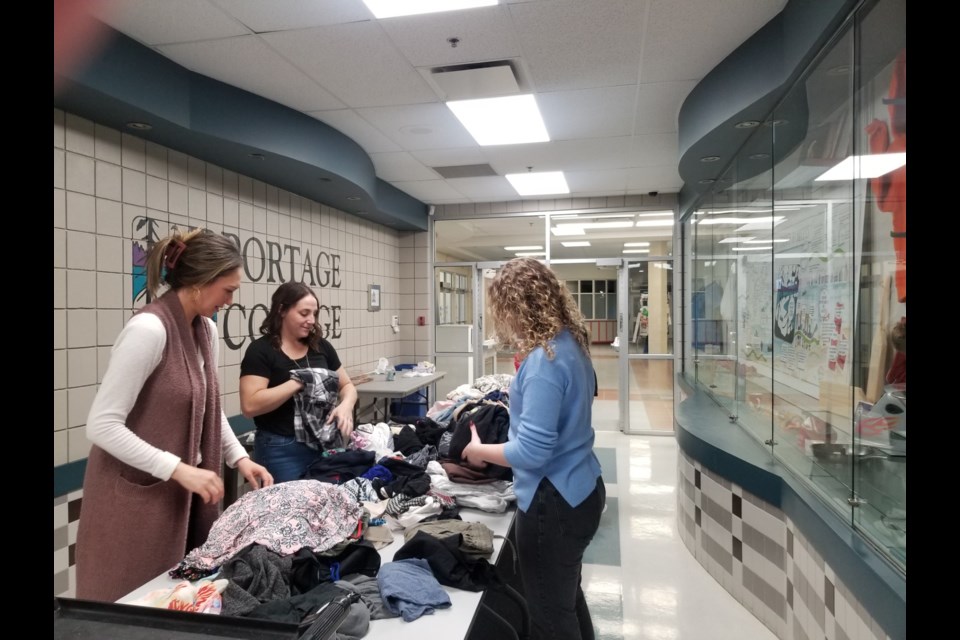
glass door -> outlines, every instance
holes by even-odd
[[[435,361],[437,370],[446,372],[446,377],[436,382],[436,397],[441,398],[460,385],[474,382],[477,336],[474,314],[475,309],[476,269],[474,263],[446,263],[434,266],[435,324]]]
[[[623,417],[623,431],[628,434],[647,433],[673,433],[674,350],[673,345],[673,261],[671,256],[624,260],[619,272],[618,284],[620,291],[618,338],[621,388],[624,392],[620,400],[620,410]]]

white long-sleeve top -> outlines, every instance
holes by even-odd
[[[126,421],[146,381],[161,361],[166,341],[166,331],[159,317],[148,312],[134,315],[122,330],[112,349],[110,361],[87,418],[86,433],[90,441],[121,461],[162,480],[169,480],[180,460],[178,456],[151,445],[127,428]],[[235,468],[237,462],[248,455],[234,434],[223,412],[221,410],[222,450],[224,459],[230,468]],[[206,318],[211,330],[213,366],[218,362],[219,339],[215,323]],[[202,369],[205,365],[198,349],[198,358]]]

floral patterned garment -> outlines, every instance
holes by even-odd
[[[322,552],[345,540],[357,529],[363,510],[356,498],[339,486],[314,480],[299,480],[280,483],[247,493],[225,510],[212,526],[206,542],[188,553],[179,566],[170,572],[170,577],[191,579],[212,573],[247,545],[257,543],[281,555],[291,555],[305,546],[315,552]]]

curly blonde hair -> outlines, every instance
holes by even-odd
[[[510,260],[498,273],[489,285],[489,303],[498,342],[504,347],[516,349],[522,359],[537,347],[542,347],[550,360],[555,355],[550,343],[563,328],[567,328],[576,340],[585,354],[589,356],[589,345],[588,332],[581,313],[565,285],[561,283],[549,268],[533,258],[523,257]]]

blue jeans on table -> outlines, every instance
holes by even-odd
[[[296,441],[294,436],[279,435],[263,429],[257,429],[254,441],[254,460],[265,467],[270,473],[276,483],[300,479],[312,463],[321,457],[321,452],[313,449],[302,443]]]
[[[578,507],[571,507],[548,479],[542,480],[527,511],[518,511],[516,518],[516,536],[521,575],[531,623],[531,638],[538,640],[593,640],[595,636],[592,621],[581,586],[581,571],[584,552],[598,530],[601,515],[605,504],[606,492],[602,478],[598,477],[596,489]]]

